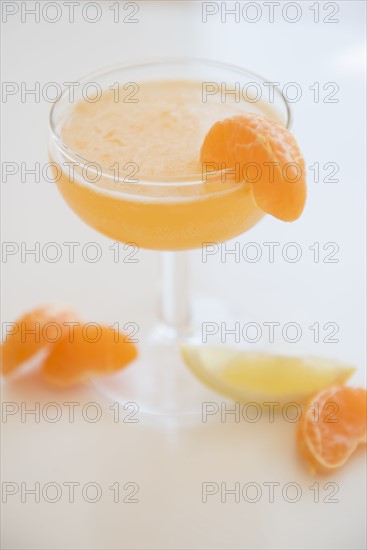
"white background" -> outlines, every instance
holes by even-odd
[[[72,81],[93,70],[123,61],[168,55],[204,57],[241,65],[274,81],[299,83],[304,95],[294,106],[294,131],[309,166],[335,161],[339,166],[338,183],[314,182],[309,170],[309,196],[303,217],[290,226],[268,217],[246,235],[236,239],[242,245],[250,241],[263,242],[300,243],[303,257],[296,264],[285,261],[279,252],[273,264],[264,256],[258,263],[221,261],[219,255],[202,264],[199,251],[193,253],[193,290],[218,296],[238,305],[244,320],[298,322],[305,332],[295,350],[344,359],[360,367],[352,382],[364,384],[364,251],[365,199],[364,80],[365,2],[338,2],[337,23],[327,24],[322,20],[331,10],[320,1],[320,23],[314,23],[313,2],[297,2],[303,15],[295,24],[283,20],[281,6],[275,9],[275,22],[269,23],[268,8],[259,2],[263,14],[257,23],[227,21],[223,24],[217,14],[203,24],[201,2],[183,2],[139,2],[138,24],[114,23],[110,2],[102,2],[102,19],[93,25],[82,19],[82,1],[75,9],[75,23],[68,23],[68,11],[61,1],[62,17],[55,25],[43,20],[36,24],[31,15],[22,23],[20,11],[2,24],[2,80],[28,84]],[[3,400],[34,407],[34,403],[58,402],[64,412],[60,422],[35,421],[30,415],[24,423],[18,413],[2,424],[2,481],[34,483],[97,482],[103,491],[99,503],[85,503],[77,487],[74,504],[69,503],[66,487],[59,503],[35,502],[31,496],[22,504],[19,492],[3,504],[2,541],[3,549],[307,549],[365,548],[365,481],[363,453],[358,453],[343,470],[327,478],[319,478],[321,502],[315,504],[311,486],[314,482],[295,452],[295,425],[284,420],[235,423],[230,415],[224,424],[217,415],[204,424],[182,428],[141,421],[137,423],[115,423],[109,405],[88,387],[63,393],[49,392],[34,376],[22,377],[3,387]],[[2,321],[10,321],[34,306],[52,302],[70,304],[87,320],[110,323],[134,321],[145,327],[154,317],[158,284],[156,254],[140,251],[138,264],[114,264],[109,241],[82,223],[67,207],[51,182],[21,182],[19,174],[2,183],[2,241],[34,243],[97,242],[104,252],[100,263],[87,263],[78,253],[75,263],[70,263],[65,253],[59,263],[28,259],[22,263],[20,253],[2,262]],[[47,163],[48,103],[28,97],[22,104],[19,93],[3,103],[2,162]],[[202,502],[201,483],[258,483],[264,490],[258,503],[234,502],[233,496],[221,503],[219,493]],[[308,327],[315,322],[339,324],[338,344],[314,344]],[[139,484],[139,504],[114,503],[110,485],[132,481]],[[314,263],[310,245],[334,242],[339,246],[338,263]],[[89,424],[80,414],[83,404],[94,400],[104,409],[101,421]],[[303,494],[297,503],[288,503],[281,495],[284,484],[298,482]],[[323,103],[326,82],[338,83],[338,103]],[[322,502],[331,489],[323,488],[326,482],[338,483],[337,503]],[[79,402],[74,423],[69,423],[64,402]],[[280,483],[271,504],[264,482]],[[315,104],[310,86],[319,81],[322,101]],[[12,3],[32,7],[34,2]]]

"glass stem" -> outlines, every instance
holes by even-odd
[[[173,336],[183,336],[189,332],[191,323],[191,310],[189,296],[189,271],[188,252],[160,252],[160,279],[160,317],[162,322]]]

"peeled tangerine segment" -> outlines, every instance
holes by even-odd
[[[44,363],[42,369],[42,373],[47,382],[56,386],[67,386],[81,382],[95,375],[105,375],[113,373],[122,368],[136,358],[137,354],[136,347],[125,334],[106,326],[98,326],[99,330],[93,336],[86,332],[84,326],[77,326],[72,334],[65,335],[60,341],[55,344],[50,354]]]
[[[313,394],[332,385],[344,383],[351,375],[355,369],[351,366],[322,358],[312,357],[292,357],[243,351],[225,346],[191,346],[187,345],[181,347],[182,356],[188,367],[199,380],[219,393],[241,403],[257,402],[260,406],[269,401],[285,404],[291,402],[303,403]]]
[[[214,163],[221,169],[233,170],[237,164],[240,168],[240,175],[252,185],[253,198],[258,207],[265,212],[284,221],[294,221],[300,216],[304,208],[306,196],[305,163],[295,139],[291,133],[278,121],[252,113],[234,116],[215,123],[210,129],[204,140],[201,150],[200,157],[202,163]]]
[[[320,472],[325,473],[332,471],[345,463],[359,446],[366,443],[367,425],[367,393],[365,389],[342,386],[327,389],[313,396],[305,409],[298,426],[297,438],[298,446],[312,473]]]
[[[60,306],[48,305],[31,310],[12,323],[7,328],[7,334],[4,335],[4,342],[1,346],[1,374],[8,375],[43,349],[51,346],[53,340],[66,329],[65,323],[78,320],[78,316],[74,311]]]

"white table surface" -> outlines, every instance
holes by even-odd
[[[326,478],[315,478],[320,484],[320,503],[316,503],[310,487],[314,482],[295,453],[295,426],[278,417],[274,423],[220,422],[218,415],[207,422],[187,427],[165,426],[142,419],[137,423],[114,422],[108,403],[90,387],[55,394],[31,378],[24,377],[3,386],[3,401],[30,407],[56,401],[62,409],[62,418],[56,424],[15,414],[2,423],[2,481],[18,483],[19,491],[2,505],[2,548],[7,549],[353,549],[365,548],[365,455],[359,452],[344,469]],[[294,81],[301,85],[304,97],[294,105],[294,131],[308,164],[334,162],[339,164],[339,183],[315,183],[310,176],[308,202],[303,217],[291,226],[268,217],[246,235],[236,239],[239,243],[277,241],[283,245],[293,240],[302,246],[303,258],[294,265],[279,258],[271,265],[265,258],[257,263],[221,263],[218,256],[202,264],[199,251],[193,253],[193,289],[236,303],[245,320],[267,321],[298,322],[305,334],[294,350],[340,358],[356,364],[359,369],[352,382],[365,385],[364,262],[365,183],[364,164],[364,83],[365,2],[337,2],[339,23],[313,23],[310,2],[298,2],[303,14],[298,23],[288,24],[276,13],[274,24],[267,21],[267,8],[259,2],[264,14],[258,23],[220,21],[217,15],[202,23],[200,2],[139,2],[139,24],[114,24],[109,2],[102,2],[102,19],[94,25],[81,19],[82,1],[76,8],[75,22],[69,25],[62,1],[62,19],[57,23],[25,21],[15,14],[2,27],[2,80],[31,83],[66,82],[103,66],[139,58],[172,55],[205,57],[238,64],[282,83]],[[5,242],[28,243],[98,242],[104,254],[100,263],[88,263],[78,255],[74,264],[65,256],[56,264],[30,259],[22,263],[19,253],[2,264],[2,321],[11,321],[28,309],[47,302],[67,303],[78,310],[84,318],[112,323],[117,320],[133,320],[147,326],[153,318],[158,283],[156,257],[153,252],[140,252],[138,264],[114,264],[108,240],[82,223],[62,201],[54,185],[43,181],[22,183],[17,176],[2,184],[2,237]],[[21,103],[19,93],[3,104],[2,159],[7,162],[47,163],[47,118],[50,105],[46,101]],[[258,483],[263,490],[259,502],[234,501],[233,497],[222,504],[219,493],[202,502],[203,482],[234,484]],[[30,495],[21,503],[20,483],[35,484],[58,483],[63,489],[59,503],[37,502]],[[339,324],[339,344],[313,344],[308,327],[317,320],[322,327],[327,321]],[[339,103],[314,103],[309,87],[316,83],[337,82]],[[110,487],[114,482],[139,484],[138,503],[114,503]],[[338,263],[314,263],[309,246],[334,242],[339,246]],[[85,502],[80,489],[88,482],[98,483],[103,493],[98,503]],[[88,423],[81,414],[82,406],[97,401],[103,412],[100,422]],[[299,502],[289,503],[282,496],[283,487],[296,482],[303,492]],[[325,487],[326,482],[338,484],[337,503],[322,502],[333,486]],[[69,503],[65,482],[80,482],[75,491],[75,503]],[[66,402],[78,402],[73,423],[68,422]],[[273,502],[269,502],[266,482],[279,483]],[[320,2],[321,16],[331,11]]]

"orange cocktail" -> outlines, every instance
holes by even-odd
[[[226,117],[250,111],[276,117],[270,106],[259,100],[255,105],[228,94],[225,102],[220,94],[205,96],[203,82],[191,80],[162,80],[140,82],[136,86],[133,101],[125,94],[117,98],[115,90],[106,89],[96,103],[80,100],[71,110],[61,133],[62,142],[78,155],[91,162],[90,170],[71,178],[65,170],[56,182],[66,201],[81,218],[97,230],[115,240],[134,243],[143,248],[162,250],[179,250],[199,247],[206,242],[222,242],[244,232],[254,225],[263,215],[254,202],[250,188],[233,173],[220,174],[220,167],[210,166],[207,173],[199,160],[200,147],[206,134],[213,123]]]
[[[194,379],[183,363],[178,343],[186,339],[199,339],[198,322],[214,309],[216,315],[220,315],[220,304],[212,297],[206,305],[200,300],[191,307],[188,282],[187,255],[182,251],[233,238],[254,226],[265,213],[255,205],[252,186],[231,166],[215,166],[201,162],[200,150],[208,131],[219,121],[250,112],[275,119],[285,126],[290,124],[289,108],[279,90],[274,90],[272,102],[258,95],[270,90],[261,77],[237,67],[204,60],[170,58],[116,67],[87,76],[77,84],[75,101],[71,96],[70,90],[66,90],[51,111],[50,159],[54,162],[55,180],[63,197],[79,217],[95,229],[117,241],[136,244],[140,247],[160,251],[161,271],[156,279],[161,291],[158,322],[147,334],[139,335],[138,358],[131,367],[118,374],[99,381],[98,388],[116,403],[138,403],[140,411],[152,414],[183,415],[199,412],[203,401],[213,399]],[[97,89],[96,97],[84,97],[82,91],[86,87]],[[256,90],[257,98],[237,91]],[[223,96],[222,89],[230,91]]]

